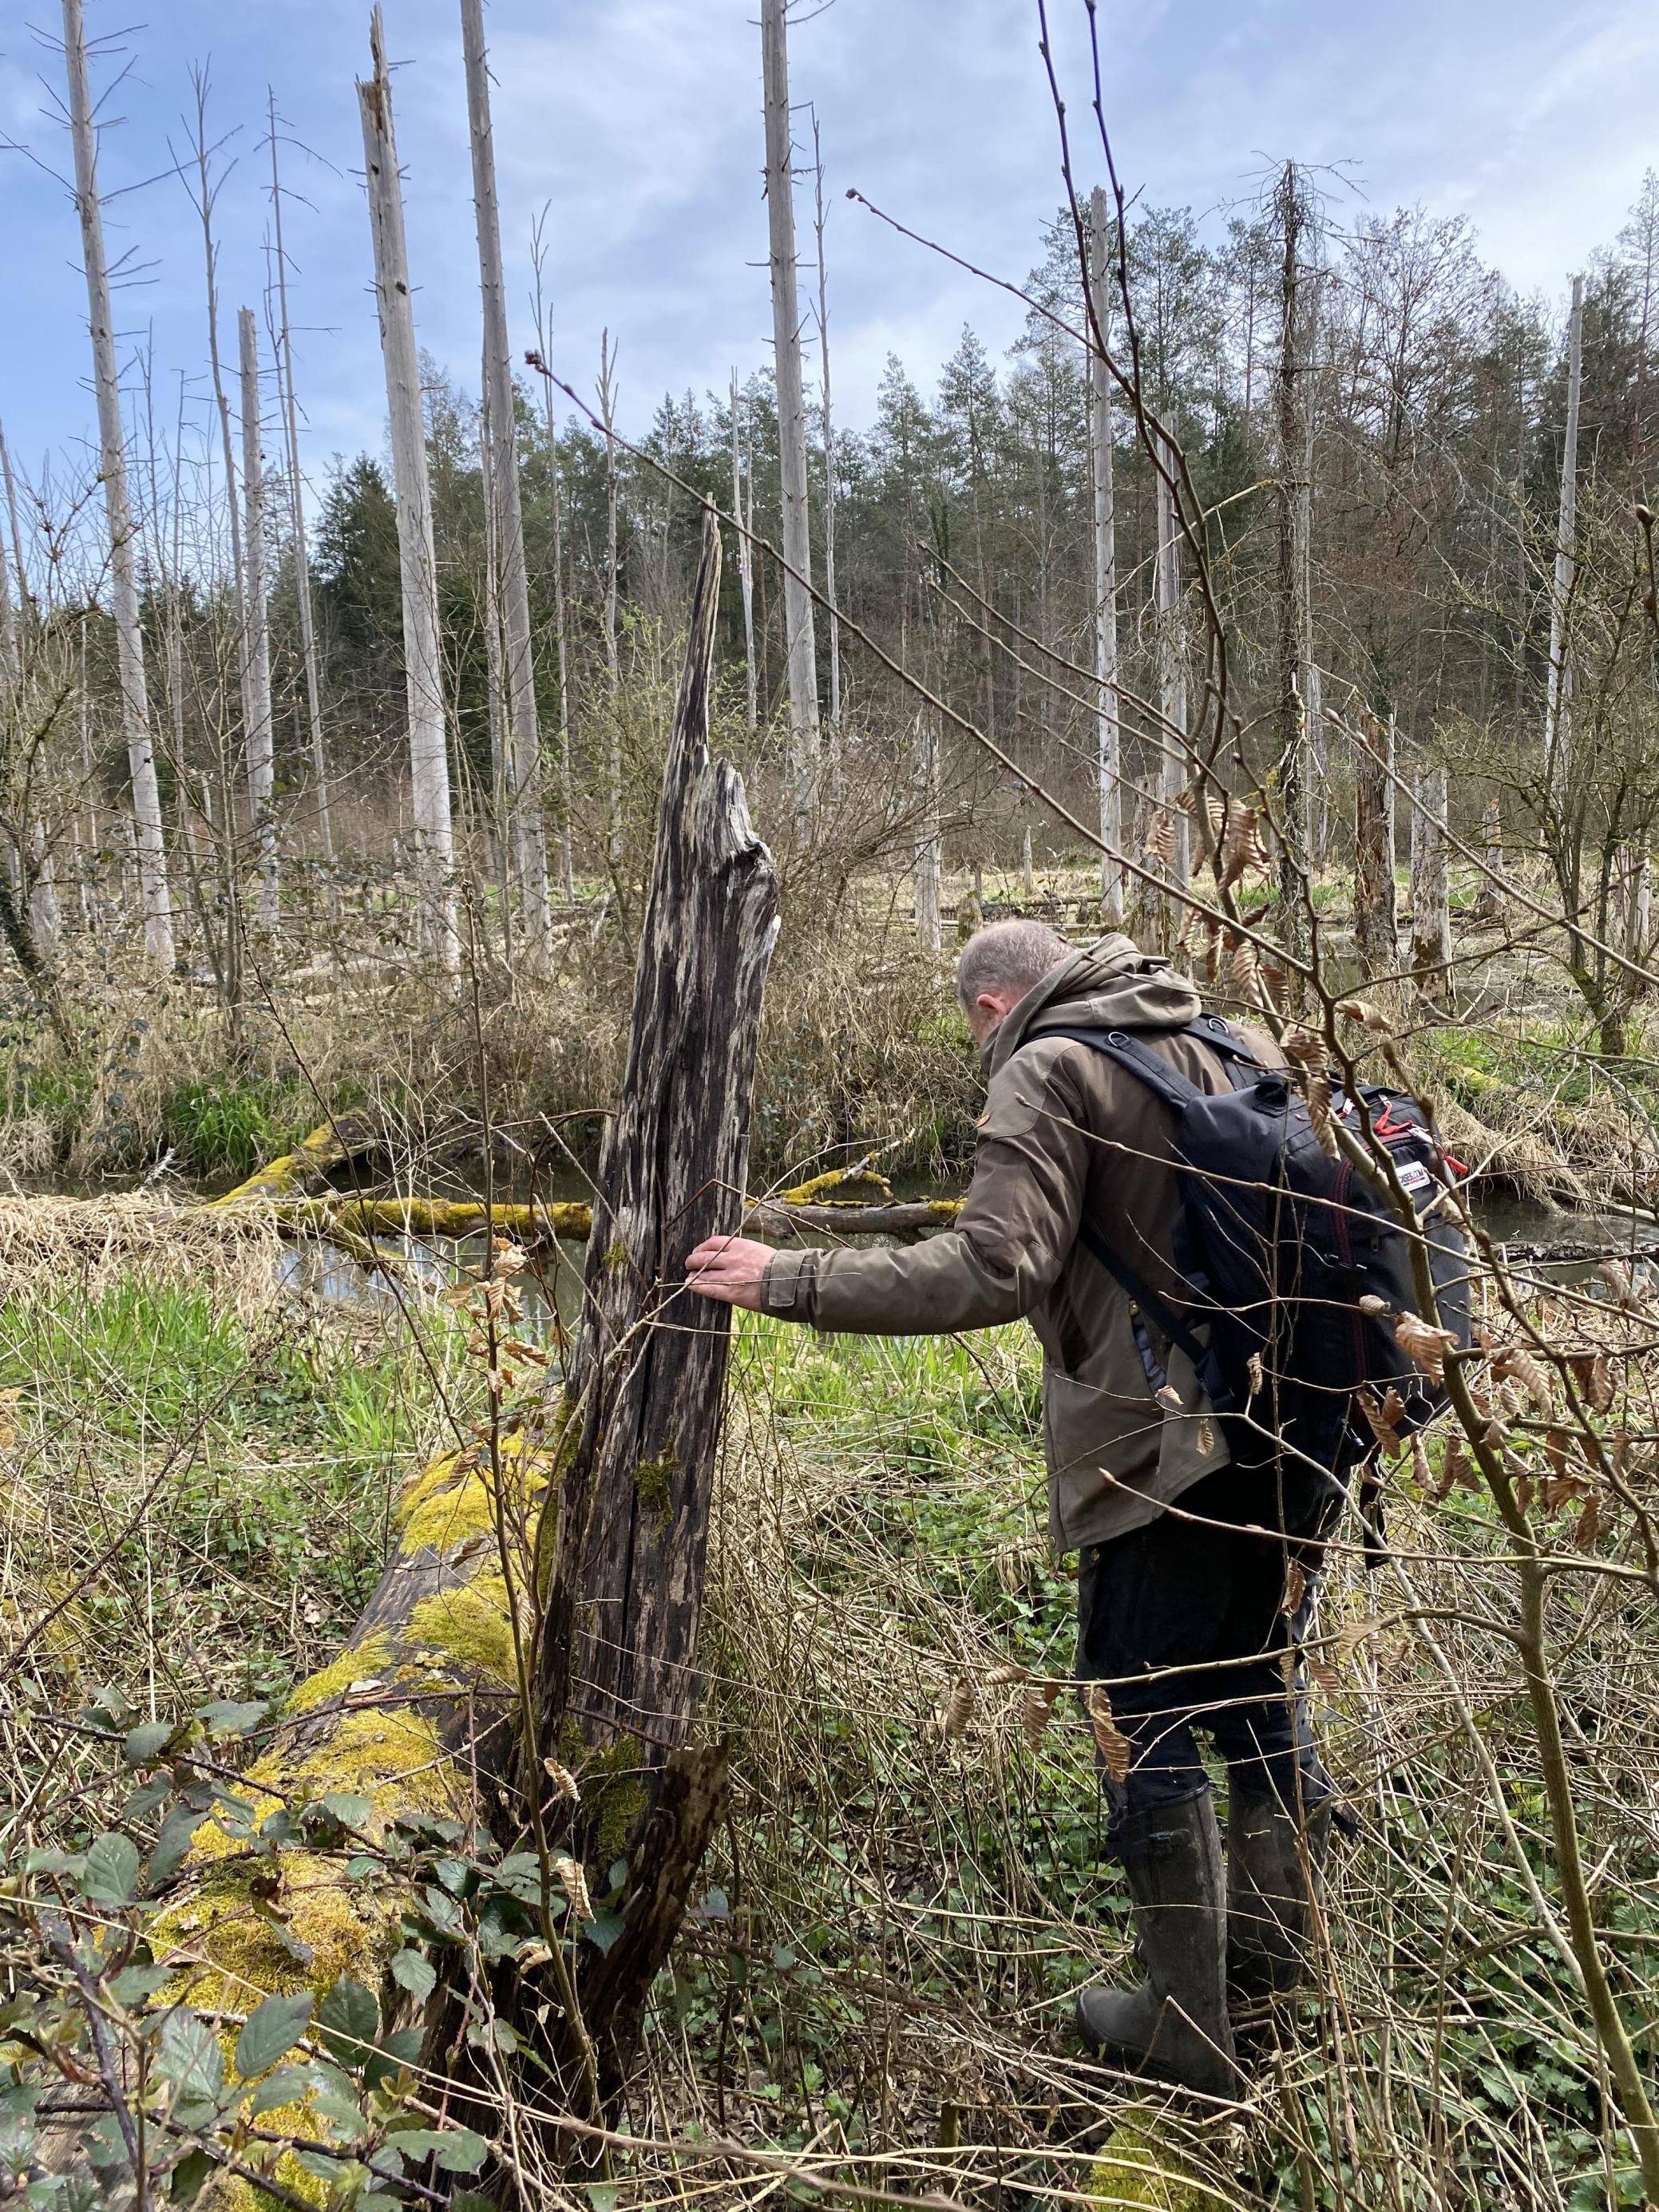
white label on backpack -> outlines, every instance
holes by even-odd
[[[1432,1180],[1429,1169],[1421,1163],[1404,1162],[1398,1164],[1399,1181],[1406,1191],[1412,1192],[1429,1187]]]

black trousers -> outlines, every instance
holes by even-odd
[[[1187,1800],[1209,1788],[1196,1734],[1207,1734],[1227,1765],[1231,1792],[1260,1800],[1274,1795],[1290,1809],[1310,1807],[1334,1793],[1316,1756],[1298,1654],[1311,1613],[1313,1550],[1280,1536],[1247,1534],[1243,1522],[1272,1525],[1271,1490],[1263,1480],[1225,1468],[1194,1485],[1151,1524],[1085,1551],[1080,1562],[1078,1674],[1104,1686],[1118,1728],[1131,1745],[1130,1766],[1123,1783],[1105,1776],[1111,1837],[1130,1819]],[[1308,1583],[1293,1613],[1285,1610],[1291,1558],[1300,1564]]]

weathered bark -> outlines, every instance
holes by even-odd
[[[1092,315],[1089,354],[1095,605],[1095,661],[1098,693],[1096,735],[1100,832],[1103,850],[1101,861],[1103,921],[1108,928],[1121,927],[1125,916],[1126,883],[1121,767],[1121,737],[1116,678],[1118,660],[1115,514],[1110,379],[1103,347],[1109,320],[1109,236],[1104,191],[1097,186],[1091,195],[1090,210],[1090,295]],[[1026,830],[1025,862],[1030,896],[1030,830]]]
[[[256,915],[262,929],[274,930],[278,920],[276,828],[274,810],[274,744],[270,681],[269,613],[265,580],[264,483],[260,438],[260,404],[256,326],[252,309],[242,308],[238,317],[245,510],[244,544],[244,621],[247,637],[246,762],[255,859]]]
[[[1398,948],[1393,797],[1393,728],[1363,713],[1354,756],[1355,793],[1355,864],[1354,892],[1355,935],[1363,983],[1393,976],[1398,966]]]
[[[595,1978],[610,2017],[584,2002],[607,2085],[625,2063],[643,1994],[678,1912],[665,1909],[646,1823],[699,1807],[695,1832],[674,1831],[680,1908],[717,1802],[718,1752],[685,1753],[699,1686],[695,1665],[714,1455],[720,1424],[730,1313],[684,1288],[684,1255],[704,1237],[738,1227],[761,1000],[777,927],[777,891],[769,854],[752,832],[741,781],[727,763],[711,758],[708,734],[720,568],[719,539],[708,515],[641,937],[623,1101],[607,1131],[586,1271],[583,1326],[569,1386],[580,1430],[562,1472],[556,1541],[550,1524],[538,1692],[544,1753],[592,1773],[574,1828],[584,1856],[617,1845],[631,1866],[621,1937]]]
[[[1448,848],[1445,830],[1447,781],[1444,769],[1432,769],[1413,778],[1411,851],[1412,940],[1412,972],[1419,988],[1431,996],[1444,994],[1452,953]]]
[[[358,82],[380,335],[386,376],[397,511],[417,890],[426,947],[451,974],[459,968],[453,883],[453,831],[438,619],[436,568],[421,384],[412,311],[391,94],[379,4],[371,19],[372,78]]]
[[[784,599],[791,731],[791,761],[798,813],[807,824],[817,809],[819,724],[808,509],[806,426],[801,354],[793,196],[785,0],[762,0],[761,22],[765,127],[766,180],[780,448]]]
[[[96,178],[96,131],[92,106],[81,0],[63,0],[69,102],[74,149],[76,204],[82,228],[100,432],[100,462],[111,549],[111,603],[117,638],[123,729],[127,749],[147,957],[162,973],[172,970],[174,955],[172,915],[143,657],[137,568],[137,535],[130,504],[110,293]]]
[[[512,371],[508,342],[482,0],[460,0],[483,323],[483,410],[491,459],[489,492],[501,584],[511,741],[506,750],[512,838],[517,863],[526,961],[532,974],[545,974],[551,948],[539,737]]]

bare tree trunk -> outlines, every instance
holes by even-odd
[[[606,444],[607,522],[605,617],[608,692],[606,829],[608,856],[614,870],[621,857],[622,755],[620,722],[620,688],[617,627],[618,603],[618,489],[614,419],[614,355],[606,331],[602,332],[599,398]]]
[[[1031,830],[1029,824],[1024,829],[1022,848],[1022,883],[1024,897],[1028,902],[1034,900],[1036,894],[1036,884]]]
[[[704,1236],[738,1230],[743,1212],[750,1100],[762,996],[777,927],[777,892],[769,854],[752,832],[740,778],[708,750],[708,720],[720,566],[718,532],[708,514],[638,964],[622,1109],[608,1126],[586,1261],[583,1325],[571,1382],[580,1435],[563,1475],[541,1649],[542,1752],[567,1765],[592,1761],[573,1825],[582,1857],[629,1861],[620,1936],[602,1959],[584,1959],[580,2010],[597,2051],[600,2093],[614,2093],[633,2046],[647,1992],[677,1927],[724,1786],[724,1747],[686,1747],[700,1689],[696,1656],[714,1459],[720,1419],[731,1316],[684,1289],[684,1255]]]
[[[1444,994],[1452,954],[1448,848],[1445,830],[1447,780],[1443,767],[1424,771],[1412,780],[1413,812],[1411,848],[1412,971],[1420,988],[1430,996]]]
[[[553,592],[560,721],[559,771],[562,817],[559,842],[562,892],[567,905],[574,901],[574,843],[573,725],[570,705],[569,638],[563,568],[562,495],[559,476],[559,452],[552,380],[550,374],[543,379],[545,434],[548,456]],[[535,279],[535,313],[544,362],[552,359],[551,307],[544,303],[544,227],[546,207],[532,226],[532,252]]]
[[[1553,577],[1545,740],[1547,770],[1553,787],[1565,791],[1571,769],[1572,673],[1569,635],[1570,609],[1576,574],[1576,521],[1577,456],[1582,382],[1583,286],[1582,276],[1573,277],[1569,334],[1568,393],[1560,477],[1558,531]]]
[[[1394,754],[1392,723],[1385,728],[1373,715],[1362,714],[1355,752],[1355,935],[1363,983],[1394,976],[1398,963],[1393,786]]]
[[[930,709],[924,709],[916,724],[917,750],[915,773],[920,817],[915,854],[915,908],[918,939],[925,950],[936,954],[942,945],[940,905],[941,849],[939,729]]]
[[[752,738],[757,728],[757,702],[754,621],[752,556],[747,527],[740,526],[737,532],[741,601],[744,627],[746,693],[746,729]],[[731,434],[733,518],[739,526],[745,526],[753,517],[745,514],[744,501],[744,477],[739,433],[739,401],[737,373],[734,366],[731,379]]]
[[[245,775],[251,791],[253,777],[253,736],[256,710],[251,660],[252,634],[248,611],[242,519],[230,408],[218,337],[216,245],[211,218],[216,191],[210,169],[207,122],[208,80],[204,68],[191,70],[196,106],[194,147],[204,261],[210,376],[225,478],[227,514],[231,552],[237,676],[245,756]],[[227,781],[225,836],[234,845],[236,817]],[[238,886],[236,921],[240,927],[241,893]],[[253,830],[257,854],[258,825]]]
[[[252,310],[244,307],[238,314],[245,507],[244,586],[247,681],[246,771],[254,851],[257,918],[262,929],[275,930],[278,919],[276,827],[274,809],[274,750],[270,663],[269,612],[265,586],[265,529],[257,334]]]
[[[784,603],[793,775],[797,811],[803,825],[810,825],[818,805],[819,725],[809,526],[805,408],[801,358],[793,194],[785,0],[762,0],[762,46],[764,93],[766,173],[781,467]]]
[[[511,361],[508,342],[482,0],[460,0],[484,337],[484,412],[490,439],[496,546],[501,592],[507,697],[511,720],[509,798],[524,921],[526,956],[532,974],[546,974],[551,953],[539,735]]]
[[[480,465],[484,498],[485,553],[483,622],[490,755],[490,842],[500,902],[503,958],[510,969],[513,962],[512,866],[512,814],[508,797],[510,740],[501,628],[496,509],[492,482],[495,463],[488,418],[483,415],[479,424]]]
[[[1274,376],[1279,453],[1279,769],[1282,843],[1280,884],[1282,924],[1288,946],[1299,950],[1307,934],[1306,878],[1310,866],[1309,681],[1307,420],[1305,394],[1305,294],[1301,260],[1304,213],[1300,181],[1294,163],[1286,163],[1273,198],[1281,237],[1280,340]]]
[[[123,720],[136,831],[147,958],[159,971],[171,971],[174,957],[171,904],[143,659],[136,561],[136,534],[130,506],[109,284],[96,180],[96,135],[90,95],[81,0],[63,0],[70,112],[74,146],[76,204],[82,228],[100,430],[100,461],[111,544],[111,600],[117,636]]]
[[[330,899],[337,912],[339,890],[331,878],[335,860],[330,781],[321,708],[320,674],[310,577],[299,442],[291,331],[286,287],[286,264],[282,227],[282,201],[277,162],[273,94],[269,109],[275,258],[277,282],[279,322],[276,362],[284,425],[295,583],[306,693],[307,726],[315,797],[317,832],[324,862],[331,872]]]
[[[1160,798],[1170,827],[1168,871],[1171,882],[1184,889],[1189,877],[1189,825],[1188,815],[1178,804],[1189,780],[1184,743],[1188,710],[1184,641],[1182,633],[1182,594],[1179,528],[1170,478],[1174,462],[1168,441],[1158,439],[1162,465],[1157,478],[1157,552],[1155,580],[1159,684]],[[1172,944],[1180,927],[1176,902],[1164,899],[1165,945]]]
[[[435,558],[422,404],[381,15],[377,3],[371,20],[372,78],[358,82],[380,333],[387,385],[398,520],[416,878],[425,945],[448,973],[459,967],[453,885],[453,844],[439,635]]]
[[[1091,450],[1092,463],[1096,671],[1098,690],[1096,734],[1100,835],[1103,847],[1101,866],[1103,919],[1109,928],[1121,927],[1125,915],[1124,836],[1121,725],[1116,678],[1118,660],[1114,471],[1109,374],[1103,349],[1109,323],[1109,242],[1105,192],[1097,186],[1091,195],[1090,209],[1090,284],[1092,321],[1089,353]]]
[[[817,250],[823,437],[825,485],[823,541],[825,592],[829,603],[829,658],[830,775],[838,790],[841,765],[842,677],[836,564],[836,473],[828,325],[823,176],[819,126],[814,115],[813,135],[815,157],[815,233]]]

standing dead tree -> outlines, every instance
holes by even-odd
[[[791,728],[791,760],[798,815],[809,823],[817,807],[819,723],[808,508],[806,423],[801,353],[793,192],[785,0],[763,0],[761,20],[765,126],[766,174],[780,450],[786,640]]]
[[[1576,569],[1577,454],[1582,387],[1583,291],[1583,276],[1573,277],[1568,339],[1568,391],[1560,474],[1558,524],[1552,580],[1545,746],[1548,773],[1565,787],[1571,766],[1572,677],[1569,633]]]
[[[265,510],[256,324],[252,309],[244,307],[238,315],[243,458],[244,530],[244,626],[247,638],[246,657],[247,719],[246,756],[250,811],[254,847],[257,919],[262,929],[275,929],[278,917],[277,842],[274,801],[274,744],[270,656],[270,623],[265,578]]]
[[[1392,722],[1386,726],[1370,714],[1361,714],[1355,751],[1355,860],[1354,898],[1355,936],[1363,983],[1392,976],[1398,962],[1394,810],[1394,750]]]
[[[459,968],[453,886],[453,833],[439,631],[436,568],[420,374],[414,327],[391,94],[379,5],[371,18],[372,77],[358,82],[380,334],[387,387],[397,513],[417,888],[424,944],[449,973]]]
[[[504,750],[511,837],[517,863],[526,959],[532,973],[545,973],[551,950],[538,725],[512,369],[508,341],[482,0],[460,0],[483,325],[483,413],[491,463],[489,491],[501,596],[510,741]]]
[[[687,1747],[699,1686],[695,1663],[713,1470],[729,1341],[729,1316],[684,1288],[684,1256],[706,1236],[736,1231],[741,1220],[760,1006],[778,923],[771,856],[752,831],[741,778],[709,752],[708,729],[720,562],[713,514],[707,517],[638,961],[623,1104],[607,1130],[585,1274],[584,1322],[570,1389],[579,1433],[562,1474],[556,1516],[542,1522],[548,1559],[538,1698],[542,1753],[591,1776],[571,1824],[584,1858],[617,1847],[629,1866],[618,1940],[582,1963],[581,2009],[595,2062],[591,2072],[574,2049],[562,2053],[567,2087],[596,2075],[602,2094],[614,2088],[724,1795],[725,1747]]]
[[[822,428],[824,473],[824,590],[829,610],[829,696],[832,781],[839,773],[842,711],[842,667],[836,567],[836,471],[828,322],[823,171],[819,125],[814,115],[815,204]]]
[[[1103,918],[1109,927],[1121,927],[1124,917],[1123,824],[1121,726],[1117,688],[1117,631],[1115,544],[1110,373],[1103,348],[1109,319],[1112,275],[1110,240],[1104,190],[1097,185],[1091,195],[1090,207],[1090,277],[1093,327],[1089,353],[1091,451],[1092,464],[1096,672],[1097,683],[1097,756],[1102,863]]]
[[[1306,938],[1306,877],[1315,848],[1311,829],[1314,800],[1310,739],[1316,683],[1311,644],[1310,544],[1311,495],[1307,387],[1310,351],[1310,289],[1302,260],[1308,215],[1304,188],[1294,163],[1286,163],[1274,193],[1274,210],[1282,245],[1279,347],[1275,372],[1275,409],[1278,434],[1279,520],[1278,574],[1279,633],[1278,770],[1284,836],[1280,889],[1286,945],[1300,949]]]
[[[317,832],[324,863],[331,870],[335,860],[329,775],[322,715],[319,667],[307,548],[291,332],[287,290],[287,258],[284,247],[273,92],[268,102],[273,219],[273,248],[278,309],[276,355],[284,429],[292,556],[305,685],[307,726],[314,786]]]
[[[76,205],[82,229],[100,433],[100,464],[110,540],[112,609],[117,635],[123,728],[127,749],[147,957],[156,969],[171,971],[174,957],[172,912],[143,648],[137,562],[137,540],[130,501],[108,274],[96,177],[97,139],[91,99],[81,0],[63,0],[70,114],[74,149]]]

